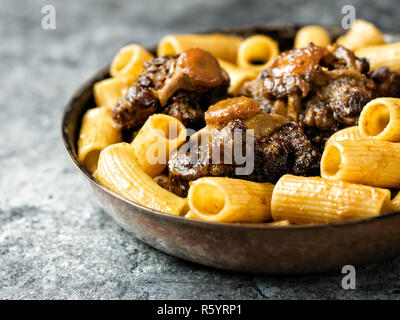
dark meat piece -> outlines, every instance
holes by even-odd
[[[364,105],[374,98],[374,93],[375,86],[372,80],[365,76],[356,78],[348,76],[330,80],[325,86],[321,87],[316,86],[314,91],[304,103],[305,111],[305,115],[302,119],[302,123],[308,126],[317,128],[323,131],[326,131],[335,126],[337,130],[342,126],[350,126],[357,125],[359,115]]]
[[[369,71],[369,65],[368,61],[364,58],[359,59],[355,56],[353,52],[340,45],[334,44],[328,47],[328,52],[323,57],[321,61],[321,65],[328,68],[330,70],[336,69],[339,70],[350,70],[355,71],[361,73],[365,73]]]
[[[241,88],[239,94],[240,96],[251,97],[257,101],[259,102],[259,107],[263,113],[275,113],[277,112],[272,112],[273,106],[274,101],[269,99],[264,96],[263,91],[263,83],[264,82],[259,79],[255,79],[255,80],[245,82]]]
[[[370,71],[369,75],[376,84],[376,94],[375,92],[376,97],[400,97],[400,76],[397,72],[393,71],[386,67],[381,67],[377,69]]]
[[[378,96],[397,96],[400,92],[399,86],[400,80],[400,75],[383,69],[370,72],[367,60],[358,58],[349,50],[339,45],[333,45],[326,48],[321,48],[311,44],[306,48],[292,50],[279,55],[270,68],[260,74],[257,79],[244,85],[241,92],[249,97],[253,97],[265,106],[264,112],[287,115],[300,124],[315,146],[322,152],[326,140],[331,135],[344,127],[356,125],[361,111],[366,103]]]
[[[296,94],[302,96],[307,96],[309,89],[309,82],[314,76],[314,75],[322,69],[319,63],[327,52],[326,48],[316,46],[311,43],[310,45],[305,48],[287,51],[279,55],[274,61],[270,68],[260,74],[259,78],[263,80],[264,86],[264,94],[266,98],[283,98],[293,94]]]
[[[202,109],[202,99],[197,93],[180,90],[171,98],[169,104],[165,108],[163,112],[178,119],[186,126],[190,125],[191,128],[200,128],[205,125],[204,116],[204,112]]]
[[[326,85],[321,87],[315,86],[312,93],[303,103],[303,111],[299,117],[299,121],[304,127],[305,132],[315,145],[319,147],[320,153],[323,150],[325,143],[330,136],[337,131],[348,126],[352,126],[357,125],[359,116],[363,108],[368,102],[374,98],[375,90],[374,82],[362,74],[355,77],[350,76],[346,76],[335,78],[328,80]]]
[[[157,90],[162,88],[167,78],[174,73],[176,65],[177,60],[179,55],[166,55],[168,56],[158,57],[148,61],[144,64],[142,73],[137,80],[139,86],[151,88]]]
[[[135,85],[128,89],[128,94],[124,97],[114,106],[111,114],[114,121],[117,125],[123,129],[129,129],[129,128],[144,124],[148,117],[156,111],[158,105],[158,101],[154,95],[152,90],[148,88],[141,86]]]
[[[178,151],[172,154],[168,163],[168,167],[172,191],[176,194],[185,197],[189,188],[189,182],[204,176],[218,176],[233,177],[235,172],[235,168],[243,165],[243,163],[237,163],[235,153],[239,152],[243,155],[246,155],[246,126],[241,120],[233,120],[220,130],[213,128],[212,129],[206,128],[199,131],[199,135],[192,137],[190,142],[180,147]],[[240,140],[234,141],[234,138],[240,136]],[[225,157],[230,160],[224,163]]]
[[[293,121],[285,124],[276,132],[270,137],[266,137],[256,138],[255,143],[255,158],[256,168],[255,173],[251,178],[255,181],[265,181],[275,183],[283,174],[291,174],[304,176],[319,175],[320,159],[320,154],[305,135],[299,125]]]
[[[157,112],[169,114],[178,118],[188,127],[197,129],[204,125],[204,111],[212,104],[227,97],[227,90],[229,86],[229,76],[219,65],[217,60],[209,53],[200,49],[191,49],[179,55],[156,58],[145,63],[141,76],[136,80],[137,84],[129,90],[127,96],[120,100],[114,107],[112,114],[114,121],[120,128],[125,129],[142,126],[150,114]]]
[[[324,98],[328,98],[330,108],[332,109],[335,120],[340,124],[347,126],[357,125],[359,116],[363,108],[368,102],[374,98],[374,91],[375,87],[372,81],[365,77],[364,80],[346,77],[338,79],[331,82],[316,94],[321,97],[321,101]]]
[[[112,117],[115,123],[122,129],[129,129],[133,127],[137,128],[143,125],[149,116],[154,113],[159,109],[159,102],[154,92],[163,86],[168,75],[174,71],[176,62],[178,55],[174,56],[167,56],[156,58],[146,62],[144,65],[142,75],[137,79],[137,83],[129,89],[127,95],[121,99],[115,105],[112,111]]]
[[[311,44],[305,48],[287,51],[279,55],[274,61],[270,68],[260,73],[258,79],[246,84],[239,93],[254,98],[259,101],[261,106],[266,112],[282,114],[290,117],[292,120],[297,121],[301,106],[301,99],[307,96],[312,87],[311,82],[323,69],[320,63],[322,59],[329,51],[325,48],[316,46]]]
[[[187,146],[182,147],[173,155],[169,161],[170,190],[181,196],[186,196],[189,186],[189,182],[204,176],[217,176],[232,177],[261,182],[276,182],[283,174],[290,173],[300,175],[311,175],[318,174],[320,154],[304,134],[300,126],[293,122],[288,122],[276,128],[274,133],[260,137],[246,134],[247,127],[244,121],[236,119],[227,123],[222,129],[211,130],[210,135],[206,140],[212,143],[196,144],[189,153]],[[219,158],[219,162],[214,160]]]

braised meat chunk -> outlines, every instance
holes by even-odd
[[[400,75],[384,67],[370,72],[367,59],[358,59],[353,52],[337,44],[324,48],[311,44],[305,48],[287,51],[278,56],[270,68],[261,73],[258,78],[245,84],[241,90],[242,94],[258,100],[264,112],[280,114],[287,116],[300,124],[314,145],[322,152],[327,138],[340,129],[357,124],[360,113],[366,103],[378,96],[399,96]]]
[[[319,175],[320,159],[321,155],[317,149],[312,145],[310,141],[304,133],[301,127],[295,122],[289,122],[285,124],[270,137],[266,137],[256,138],[255,145],[256,163],[260,163],[256,168],[255,177],[254,181],[265,181],[275,183],[283,174],[291,174],[305,176]]]
[[[332,134],[345,127],[357,125],[359,116],[363,108],[368,102],[374,98],[375,83],[364,75],[356,77],[350,76],[331,77],[324,86],[315,86],[309,98],[304,100],[303,109],[299,117],[299,120],[307,134],[314,144],[319,147],[321,153],[326,141]]]
[[[123,129],[129,129],[138,126],[143,125],[147,118],[155,112],[158,106],[158,101],[152,90],[143,86],[135,85],[130,87],[126,96],[121,99],[118,103],[114,105],[112,112],[112,117],[114,121],[117,125]]]
[[[198,135],[193,136],[189,144],[184,145],[172,155],[168,165],[170,184],[169,189],[181,196],[186,196],[189,186],[189,182],[204,176],[217,176],[234,177],[253,181],[266,182],[276,182],[283,174],[290,173],[300,175],[311,175],[318,174],[320,154],[304,134],[302,128],[287,117],[279,115],[261,113],[257,101],[248,98],[238,97],[222,101],[213,106],[206,112],[207,126],[198,132]]]
[[[178,118],[188,127],[199,128],[204,125],[204,112],[209,105],[227,97],[227,90],[229,86],[229,76],[219,65],[217,60],[208,52],[197,48],[192,48],[179,55],[167,56],[156,58],[145,63],[142,74],[136,81],[137,82],[119,102],[113,107],[112,116],[115,123],[123,129],[142,126],[148,116],[155,112],[165,113]]]
[[[246,154],[246,125],[240,120],[234,120],[229,122],[222,129],[208,128],[201,129],[199,134],[193,137],[189,143],[180,147],[171,157],[168,163],[168,168],[171,185],[169,189],[178,195],[186,197],[189,187],[189,182],[204,176],[214,176],[235,177],[235,168],[243,165],[243,163],[237,163],[235,153]],[[223,160],[230,159],[227,161]]]
[[[396,98],[400,97],[400,76],[397,72],[393,71],[386,67],[381,67],[377,69],[369,71],[369,75],[375,83],[376,87],[376,97],[396,97]]]

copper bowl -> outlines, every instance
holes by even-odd
[[[142,206],[122,197],[100,184],[80,165],[77,159],[76,145],[82,116],[87,109],[94,106],[92,87],[95,82],[109,77],[107,66],[80,87],[66,106],[62,122],[62,134],[66,150],[78,170],[86,179],[95,197],[103,208],[119,225],[142,241],[159,250],[174,256],[197,263],[222,269],[256,273],[281,274],[305,274],[338,271],[345,265],[358,265],[394,256],[400,253],[400,212],[363,219],[310,226],[292,226],[288,227],[239,225],[227,223],[212,223],[193,220],[162,213]],[[212,30],[226,33],[246,36],[254,34],[266,34],[278,40],[282,51],[292,48],[295,33],[302,26],[296,25],[283,26],[256,26],[217,30]],[[327,27],[333,38],[341,34],[343,30],[336,27]],[[387,35],[389,39],[397,36]]]

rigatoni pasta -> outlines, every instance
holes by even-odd
[[[147,61],[153,58],[153,55],[146,50],[140,46],[136,44],[130,44],[120,49],[114,58],[111,64],[110,69],[110,75],[113,77],[117,77],[126,76],[134,79],[139,76],[142,70],[143,64]]]
[[[229,93],[234,95],[238,94],[238,93],[244,82],[252,80],[256,78],[258,73],[254,71],[239,67],[236,65],[221,59],[217,59],[221,67],[228,73],[230,80],[230,86],[228,91]]]
[[[244,40],[239,46],[237,56],[237,65],[242,68],[246,68],[251,70],[260,72],[264,70],[270,66],[275,58],[279,55],[279,47],[277,42],[273,39],[265,35],[254,35]]]
[[[373,46],[364,47],[359,49],[355,51],[356,56],[360,58],[364,58],[368,59],[371,69],[376,69],[380,67],[387,67],[393,71],[400,72],[400,41],[395,43],[385,44]]]
[[[178,54],[183,52],[191,48],[200,48],[209,52],[217,58],[223,59],[234,64],[236,61],[237,53],[239,45],[243,42],[243,38],[239,37],[226,35],[219,33],[214,34],[192,34],[170,35],[163,38],[160,42],[157,49],[157,55],[160,56]]]
[[[136,159],[142,168],[149,176],[154,177],[161,173],[166,168],[170,153],[180,146],[186,140],[187,132],[186,128],[180,121],[173,117],[163,114],[156,114],[149,117],[134,139],[132,145]]]
[[[349,49],[354,50],[370,46],[377,45],[385,43],[384,37],[381,31],[374,25],[364,20],[358,19],[354,23],[350,29],[345,35],[338,38],[337,43],[344,46]]]
[[[395,197],[391,200],[390,205],[391,211],[400,211],[400,190]]]
[[[400,98],[379,98],[371,101],[364,107],[360,115],[359,124],[361,134],[378,140],[396,142],[400,141]]]
[[[339,180],[379,187],[400,188],[400,144],[370,139],[355,141],[351,140],[339,141],[326,145],[321,161],[321,177],[332,180]]]
[[[186,204],[186,199],[177,196],[158,185],[150,176],[146,174],[135,159],[133,148],[130,144],[122,142],[112,145],[104,149],[100,154],[96,176],[99,181],[107,187],[128,199],[138,203],[149,208],[174,215],[180,215],[184,209]]]
[[[132,77],[128,76],[121,77],[105,79],[94,84],[94,95],[95,101],[97,106],[103,106],[110,109],[126,94],[129,88],[133,83]]]
[[[270,204],[271,197],[274,186],[269,183],[259,183],[236,179],[221,177],[203,177],[191,183],[188,195],[188,202],[190,209],[191,215],[201,220],[219,222],[259,222],[266,221],[271,219]]]
[[[297,32],[294,43],[294,48],[301,48],[305,47],[310,43],[320,46],[325,47],[331,44],[331,38],[329,34],[325,28],[315,25],[310,25],[302,28]]]
[[[327,145],[334,142],[347,140],[351,140],[355,141],[360,140],[366,138],[362,133],[361,135],[360,128],[357,126],[353,126],[338,131],[331,136],[329,138],[326,143],[326,145]]]
[[[111,110],[104,107],[97,107],[88,110],[83,117],[78,142],[78,159],[89,172],[93,173],[96,169],[99,155],[101,151],[108,146],[122,141],[122,135],[119,129],[114,126],[111,116]]]
[[[379,215],[386,209],[390,200],[390,190],[338,181],[332,181],[316,177],[304,177],[289,175],[283,175],[275,186],[272,196],[271,205],[271,212],[273,219],[289,220],[290,223],[299,224],[325,223],[344,220],[362,218]]]

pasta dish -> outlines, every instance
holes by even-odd
[[[78,158],[82,165],[103,185],[135,203],[165,213],[203,221],[241,223],[259,223],[275,226],[324,223],[369,217],[400,210],[400,53],[400,43],[387,43],[379,28],[366,21],[358,19],[348,32],[337,39],[332,39],[327,31],[319,26],[307,26],[298,30],[292,50],[280,52],[278,42],[267,35],[257,34],[246,38],[223,34],[194,34],[168,35],[159,42],[156,56],[135,43],[119,49],[110,66],[110,78],[97,82],[92,89],[96,104],[83,115],[78,142]]]

